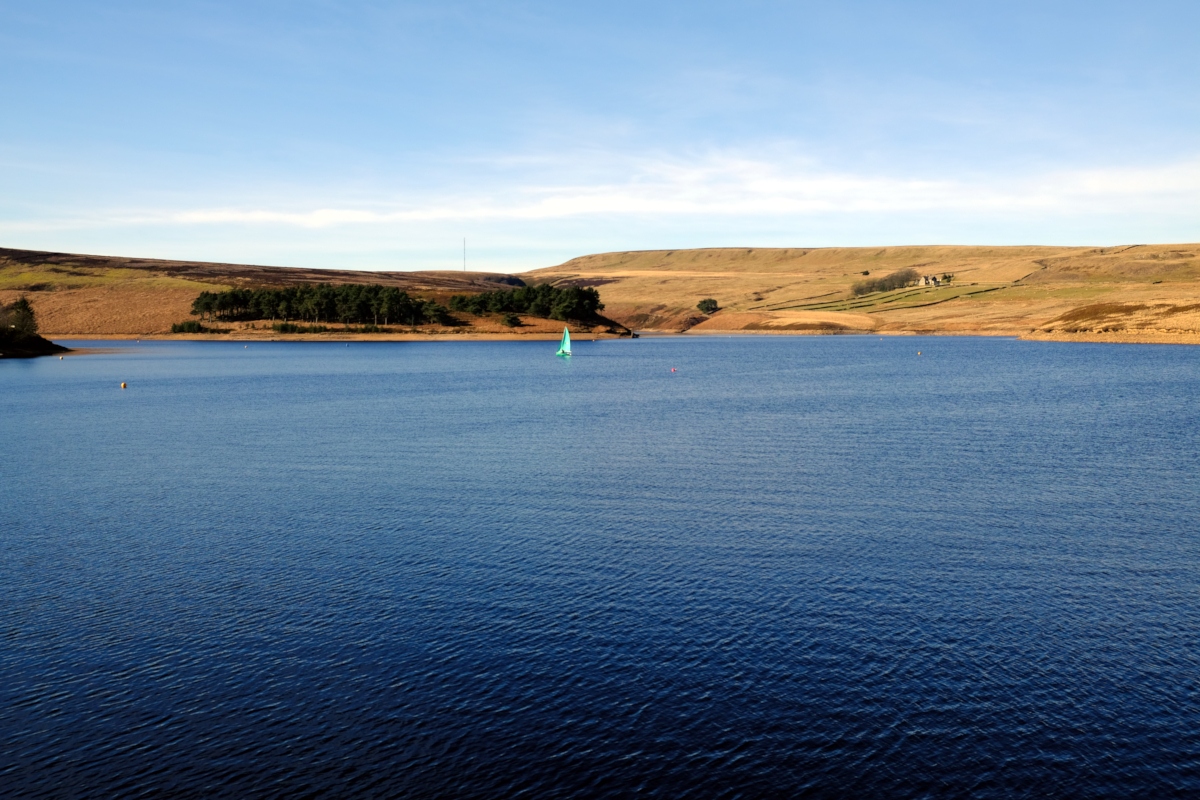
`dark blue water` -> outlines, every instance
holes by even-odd
[[[172,342],[122,346],[113,354],[0,363],[0,789],[5,797],[770,797],[1197,797],[1200,784],[1200,349],[956,338],[767,337],[579,343],[571,362],[553,357],[554,343],[240,344]]]

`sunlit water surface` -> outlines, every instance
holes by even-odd
[[[113,354],[0,363],[0,790],[6,797],[765,797],[1196,797],[1200,792],[1200,349],[1043,343],[971,338],[759,337],[577,343],[572,360],[553,357],[556,343],[120,343]]]

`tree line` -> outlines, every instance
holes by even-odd
[[[203,291],[192,304],[191,313],[205,320],[279,320],[286,323],[292,320],[363,325],[440,323],[445,324],[451,321],[445,307],[433,301],[413,297],[398,288],[373,284],[316,284],[289,287],[282,289],[234,289],[222,292]]]
[[[919,274],[911,268],[901,270],[881,278],[863,280],[854,283],[851,289],[852,296],[856,297],[879,291],[890,291],[904,287],[918,280]]]
[[[604,307],[597,289],[576,287],[557,288],[547,283],[535,286],[527,286],[511,290],[503,290],[472,295],[453,295],[449,301],[449,310],[467,312],[480,316],[487,314],[523,314],[531,316],[559,320],[590,320]]]

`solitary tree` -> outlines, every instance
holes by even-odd
[[[701,300],[697,305],[697,308],[704,314],[708,315],[714,313],[719,307],[717,301],[711,298]]]
[[[34,312],[26,297],[22,296],[9,308],[9,324],[20,337],[36,335],[38,328]]]

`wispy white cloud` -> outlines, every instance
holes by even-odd
[[[486,219],[540,220],[593,215],[672,216],[768,216],[825,213],[956,211],[1002,212],[1043,211],[1064,215],[1168,207],[1178,210],[1180,201],[1200,208],[1200,160],[1155,167],[1068,171],[1000,181],[965,181],[941,179],[906,179],[791,169],[766,162],[724,157],[702,163],[642,162],[623,183],[520,186],[490,196],[438,199],[400,209],[321,208],[298,211],[229,208],[184,211],[168,215],[163,221],[191,224],[220,223],[277,223],[314,227],[354,224]]]
[[[252,207],[233,205],[151,211],[116,211],[66,219],[27,220],[0,225],[0,230],[41,230],[98,225],[179,226],[225,225],[330,228],[408,223],[523,220],[530,221],[593,217],[662,218],[793,218],[807,215],[944,213],[1017,216],[1034,213],[1066,218],[1076,215],[1200,211],[1200,158],[1160,166],[1084,169],[1002,178],[991,176],[968,180],[931,177],[904,178],[823,171],[804,161],[775,162],[735,156],[719,155],[692,161],[649,159],[625,162],[620,182],[574,182],[501,185],[478,195],[408,197],[390,206],[377,203],[302,206],[294,200]]]

